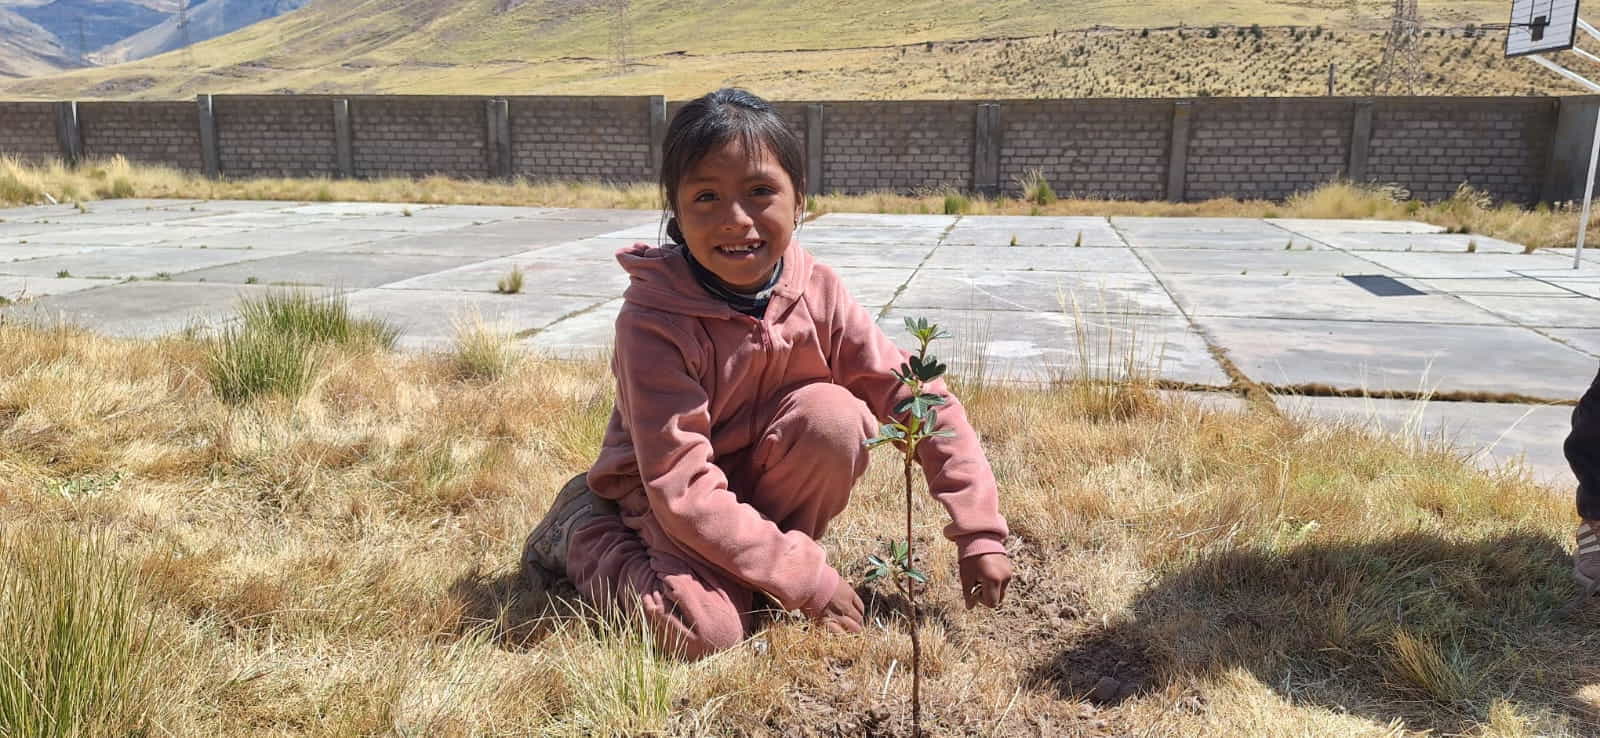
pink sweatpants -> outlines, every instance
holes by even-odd
[[[622,515],[598,518],[573,533],[568,554],[568,574],[581,593],[597,605],[640,605],[661,649],[684,658],[697,659],[740,643],[752,629],[754,594],[735,578],[701,560],[667,536],[640,494],[621,502]],[[747,450],[718,460],[735,494],[785,531],[801,530],[815,539],[823,535],[829,522],[845,507],[852,487],[868,466],[868,452],[862,441],[876,433],[878,425],[864,404],[838,385],[821,383],[804,386],[782,399],[760,440]]]

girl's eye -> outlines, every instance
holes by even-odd
[[[711,201],[711,200],[715,199],[715,194],[711,192],[703,192],[695,195],[694,201],[699,202]]]
[[[763,185],[762,186],[758,186],[753,190],[753,194],[763,196],[773,195],[777,193],[774,188]]]

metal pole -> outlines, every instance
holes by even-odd
[[[1577,239],[1573,269],[1577,270],[1581,268],[1582,255],[1590,219],[1592,201],[1597,163],[1600,163],[1600,110],[1597,110],[1595,132],[1591,147],[1590,157],[1584,201]]]
[[[1330,63],[1328,73],[1328,96],[1335,96],[1336,65],[1335,63]]]

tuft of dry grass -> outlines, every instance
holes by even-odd
[[[261,397],[228,404],[205,379],[207,339],[114,340],[69,327],[0,323],[0,522],[9,545],[44,551],[58,536],[103,542],[95,561],[136,575],[128,622],[149,622],[149,638],[135,653],[163,655],[138,700],[148,733],[244,735],[281,729],[312,735],[667,734],[903,733],[910,720],[896,694],[908,688],[906,624],[887,586],[862,587],[869,627],[859,636],[831,636],[785,613],[768,614],[752,642],[694,665],[661,660],[629,621],[592,617],[566,588],[531,589],[516,568],[523,539],[567,477],[592,462],[612,407],[603,361],[527,357],[491,382],[463,376],[456,355],[401,355],[377,347],[338,354],[295,403]],[[1514,472],[1478,472],[1445,448],[1266,413],[1219,411],[1134,386],[1119,400],[1091,368],[1043,388],[955,381],[997,473],[1019,577],[1001,611],[964,611],[937,504],[919,498],[917,538],[931,582],[925,601],[925,718],[939,734],[1358,735],[1434,734],[1585,735],[1600,713],[1589,686],[1600,680],[1600,609],[1556,614],[1575,589],[1568,581],[1571,502]],[[898,468],[875,462],[823,543],[848,577],[896,528]],[[32,609],[0,607],[0,632],[13,632]],[[1112,680],[1114,700],[1087,697],[1102,680]]]

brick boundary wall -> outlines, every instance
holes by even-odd
[[[639,97],[508,97],[513,173],[534,180],[590,180],[615,183],[650,181],[654,170],[647,98]]]
[[[1450,197],[1464,180],[1505,200],[1530,204],[1540,199],[1547,174],[1548,158],[1559,112],[1559,100],[1551,98],[1476,98],[1454,100],[1443,106],[1429,100],[1384,99],[1374,106],[1369,176],[1379,181],[1400,183],[1420,199],[1437,200]]]
[[[1022,177],[1037,169],[1059,194],[1126,199],[1197,200],[1228,196],[1281,199],[1339,177],[1398,185],[1427,200],[1443,199],[1465,181],[1500,199],[1524,204],[1581,197],[1582,187],[1572,183],[1574,150],[1586,155],[1600,97],[1504,97],[1500,98],[1260,98],[779,102],[774,104],[800,137],[812,192],[927,192],[945,189],[1016,194]],[[453,177],[653,183],[667,125],[683,104],[654,97],[203,95],[195,102],[0,102],[0,152],[34,161],[115,155],[221,176],[358,177],[449,175]]]
[[[1349,103],[1336,100],[1283,98],[1262,100],[1238,99],[1195,101],[1190,124],[1185,192],[1188,200],[1203,200],[1228,196],[1279,200],[1347,175],[1355,111]]]
[[[198,171],[202,166],[198,115],[194,104],[181,102],[78,102],[78,117],[83,155],[89,158],[104,158],[119,154],[133,162],[168,166],[182,170]]]
[[[338,175],[332,98],[317,96],[219,96],[214,97],[217,158],[221,175],[236,177],[330,177]]]
[[[488,145],[486,129],[486,109],[483,98],[469,97],[403,96],[364,96],[350,98],[351,134],[354,176],[361,178],[442,175],[464,178],[484,177],[488,160]]]
[[[999,189],[1011,195],[1021,194],[1021,180],[1032,170],[1037,170],[1059,195],[1159,201],[1166,196],[1167,162],[1172,123],[1172,102],[1160,100],[1140,101],[1093,100],[1009,100],[1001,102]]]
[[[56,102],[16,102],[0,101],[0,154],[9,155],[31,163],[41,163],[60,157],[63,151],[56,135],[57,119]]]

